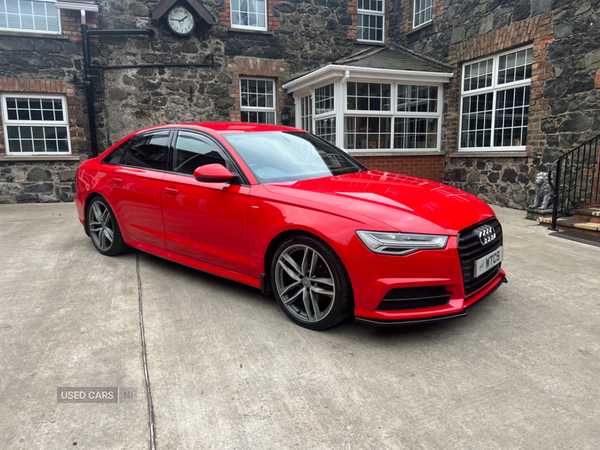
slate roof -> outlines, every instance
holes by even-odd
[[[369,47],[350,56],[336,61],[330,65],[362,67],[397,70],[419,71],[437,73],[447,73],[452,72],[452,67],[445,64],[415,53],[403,47],[391,43],[389,47]],[[293,74],[284,79],[284,83],[287,83],[316,71],[312,70]]]
[[[393,44],[388,48],[383,48],[379,47],[371,48],[337,61],[333,64],[338,65],[375,68],[397,70],[405,70],[431,72],[448,72],[452,69],[447,65],[414,53],[402,47]]]

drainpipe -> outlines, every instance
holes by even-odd
[[[144,35],[152,37],[154,35],[154,31],[150,29],[95,29],[89,30],[85,20],[85,15],[82,13],[82,22],[81,27],[83,46],[83,59],[85,80],[88,112],[90,132],[90,140],[92,157],[98,156],[98,151],[96,125],[94,103],[94,97],[92,85],[91,61],[89,51],[89,36],[92,35],[100,36],[105,35]]]

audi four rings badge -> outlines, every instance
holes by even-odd
[[[489,225],[485,225],[479,233],[479,237],[480,243],[484,246],[491,242],[495,240],[496,236],[495,230],[490,226]]]

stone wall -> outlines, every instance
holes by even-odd
[[[69,202],[74,200],[76,189],[75,183],[76,171],[80,161],[29,161],[3,162],[0,166],[0,204],[5,203]]]
[[[100,135],[102,148],[137,130],[148,126],[171,122],[239,119],[239,76],[247,75],[275,79],[279,93],[277,121],[284,106],[293,112],[293,100],[281,90],[284,77],[289,74],[312,70],[350,54],[355,48],[355,41],[347,35],[352,22],[347,1],[327,0],[306,1],[294,0],[269,2],[269,17],[270,27],[268,31],[245,31],[229,27],[228,3],[221,0],[208,0],[201,2],[215,18],[215,24],[209,27],[201,21],[191,36],[181,37],[171,33],[166,25],[151,20],[148,15],[159,2],[134,0],[104,0],[98,17],[101,28],[152,28],[158,31],[156,37],[106,37],[101,39],[95,51],[97,64],[104,65],[145,64],[179,64],[213,62],[213,67],[176,67],[103,70],[104,93],[97,98],[102,106],[106,135]],[[257,62],[251,70],[240,71],[240,57]]]
[[[494,203],[523,209],[534,197],[533,183],[538,172],[548,170],[552,162],[560,155],[600,133],[600,93],[595,85],[596,74],[600,66],[600,1],[538,0],[441,0],[437,2],[432,22],[414,31],[405,23],[411,16],[412,1],[402,0],[397,15],[406,18],[398,33],[398,42],[417,52],[455,66],[455,76],[445,94],[444,136],[443,150],[451,154],[446,158],[445,181]],[[529,44],[534,46],[534,61],[531,93],[529,133],[527,155],[517,158],[495,154],[480,154],[475,158],[463,158],[453,153],[458,149],[460,85],[460,69],[463,62]]]

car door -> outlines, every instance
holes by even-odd
[[[161,207],[161,188],[168,157],[168,143],[171,132],[169,129],[145,133],[134,138],[118,164],[114,166],[108,175],[110,179],[108,182],[112,189],[109,200],[121,228],[129,237],[146,244],[165,249],[164,232]]]
[[[172,171],[166,174],[163,180],[162,199],[162,207],[167,249],[175,253],[239,273],[247,275],[249,258],[247,220],[250,187],[246,185],[223,183],[212,183],[198,182],[192,175],[196,168],[209,164],[222,164],[232,172],[236,172],[232,162],[218,144],[208,137],[196,132],[179,130],[173,140],[171,163]]]

